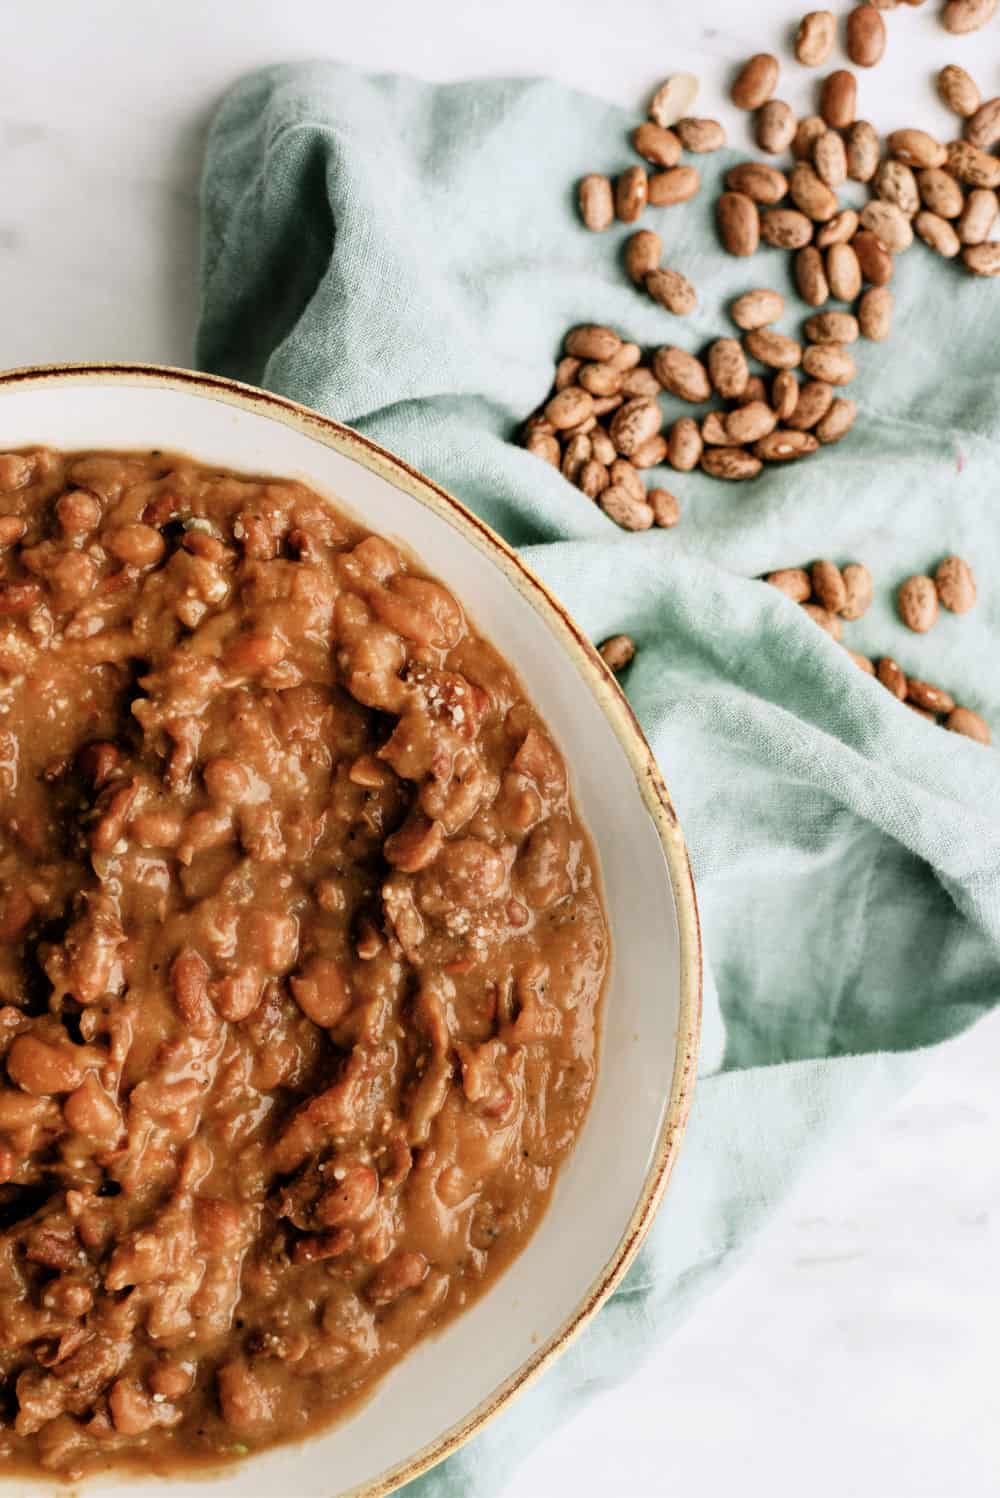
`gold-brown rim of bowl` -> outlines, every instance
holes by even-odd
[[[271,417],[360,463],[448,522],[497,565],[506,578],[546,621],[590,688],[629,760],[643,801],[662,846],[674,895],[680,950],[680,985],[677,1045],[669,1101],[637,1202],[614,1252],[570,1316],[531,1357],[464,1417],[404,1461],[334,1498],[382,1498],[416,1478],[463,1446],[550,1366],[571,1343],[623,1279],[645,1237],[663,1197],[679,1151],[690,1110],[696,1075],[701,1022],[702,956],[698,908],[686,846],[671,799],[650,748],[627,699],[595,649],[563,605],[505,541],[448,491],[370,438],[294,400],[228,378],[167,365],[110,362],[40,364],[0,371],[0,388],[25,385],[119,383],[194,392],[229,405]]]

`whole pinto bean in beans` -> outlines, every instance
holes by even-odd
[[[615,219],[614,195],[610,179],[600,174],[589,174],[581,180],[578,190],[578,199],[580,215],[586,227],[594,232],[601,232],[609,228]]]
[[[798,28],[795,43],[795,56],[802,65],[809,67],[819,66],[827,60],[834,46],[836,35],[836,22],[833,13],[827,10],[811,11],[803,16]]]
[[[741,68],[731,87],[730,98],[739,109],[754,110],[765,104],[773,94],[778,81],[779,65],[776,57],[769,53],[758,53],[749,59]]]
[[[856,109],[857,86],[855,76],[849,70],[839,69],[827,76],[822,85],[820,100],[820,113],[827,126],[831,129],[846,129],[855,121]]]
[[[868,68],[875,66],[883,57],[887,41],[885,24],[879,11],[873,4],[862,3],[857,6],[848,14],[846,48],[850,59],[856,66]]]
[[[758,247],[760,232],[760,219],[756,203],[744,193],[727,191],[718,198],[716,213],[720,237],[726,250],[734,256],[745,257],[754,253]]]

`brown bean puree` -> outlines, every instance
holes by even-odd
[[[469,1304],[526,1243],[584,1119],[595,1076],[598,1013],[609,940],[590,848],[569,796],[566,767],[513,671],[470,626],[457,600],[391,543],[347,519],[301,484],[225,473],[172,454],[65,454],[45,449],[0,456],[0,1455],[7,1468],[40,1468],[69,1477],[126,1461],[163,1470],[182,1461],[210,1462],[304,1433],[342,1413],[418,1339]]]

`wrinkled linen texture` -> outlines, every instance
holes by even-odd
[[[749,262],[722,254],[713,227],[713,201],[733,151],[697,158],[704,188],[690,204],[647,211],[642,223],[663,233],[666,259],[699,288],[697,312],[675,319],[629,283],[620,260],[631,225],[589,235],[575,215],[575,184],[585,171],[617,172],[635,160],[627,139],[636,117],[544,80],[491,81],[437,87],[322,62],[275,67],[242,81],[223,102],[210,136],[203,196],[203,301],[198,364],[293,397],[369,434],[447,487],[520,549],[596,641],[627,631],[640,647],[622,682],[661,764],[689,843],[707,948],[702,1070],[686,1142],[664,1207],[622,1289],[555,1367],[471,1444],[413,1486],[426,1495],[499,1494],[517,1459],[592,1390],[621,1380],[718,1276],[808,1163],[902,1093],[940,1045],[987,1013],[1000,993],[1000,753],[933,726],[902,706],[759,574],[819,556],[865,561],[876,579],[876,601],[863,620],[845,625],[845,643],[869,655],[893,654],[908,672],[944,686],[1000,729],[1000,365],[996,289],[917,246],[897,261],[895,328],[889,343],[856,345],[858,422],[846,441],[739,485],[669,470],[649,475],[679,495],[683,514],[677,529],[625,535],[555,470],[511,442],[521,420],[547,396],[563,333],[576,322],[604,321],[648,347],[673,342],[693,352],[732,330],[725,307],[752,285],[777,286],[788,298],[781,330],[797,333],[808,310],[793,292],[788,252],[765,249]],[[977,609],[961,618],[945,614],[926,638],[905,631],[894,611],[895,586],[951,551],[972,561],[981,584]],[[665,396],[667,422],[692,408]]]

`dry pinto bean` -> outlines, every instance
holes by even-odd
[[[849,13],[847,20],[846,50],[851,61],[857,66],[868,68],[875,66],[883,57],[886,44],[886,33],[885,24],[878,10],[872,4],[861,4]]]
[[[625,375],[622,386],[623,395],[630,397],[643,396],[652,398],[657,396],[662,388],[651,370],[643,366],[631,370]]]
[[[855,121],[856,105],[856,79],[849,70],[839,69],[825,77],[822,85],[820,99],[820,114],[830,129],[846,129]]]
[[[798,365],[802,358],[801,345],[794,339],[769,329],[758,329],[747,333],[743,341],[745,349],[761,363],[777,369],[789,369]]]
[[[673,423],[668,436],[668,446],[667,459],[671,467],[678,471],[688,472],[697,467],[703,447],[702,437],[697,424],[692,417],[682,417]]]
[[[815,343],[836,343],[849,344],[857,341],[859,334],[858,322],[854,315],[844,312],[832,311],[816,314],[809,318],[804,325],[804,332],[809,341]]]
[[[811,572],[812,592],[818,603],[832,613],[840,613],[847,601],[847,592],[843,576],[836,564],[828,560],[818,560],[812,565]]]
[[[818,249],[825,249],[836,243],[849,242],[857,230],[860,222],[857,212],[851,208],[841,211],[816,231],[815,242]]]
[[[632,144],[637,153],[653,164],[662,167],[673,167],[679,162],[681,153],[681,143],[675,132],[649,121],[644,121],[632,132]]]
[[[931,578],[920,574],[908,577],[899,588],[897,596],[897,605],[902,622],[914,632],[924,633],[930,630],[938,616],[938,598],[934,583]]]
[[[609,518],[622,528],[631,531],[640,531],[648,529],[652,526],[654,517],[651,507],[643,500],[638,500],[621,485],[610,484],[598,498],[599,506]]]
[[[950,713],[955,707],[954,698],[945,690],[925,681],[911,677],[908,681],[908,700],[924,710],[936,715]]]
[[[867,567],[859,563],[850,563],[842,569],[842,576],[845,588],[845,600],[840,610],[842,617],[852,621],[861,618],[871,605],[873,598],[873,580]]]
[[[967,268],[977,275],[985,277],[995,277],[1000,275],[1000,242],[990,241],[966,247],[962,252],[962,258]]]
[[[754,110],[762,106],[773,94],[778,81],[779,71],[778,59],[771,53],[758,53],[751,57],[740,70],[731,87],[730,96],[736,107],[745,110]]]
[[[554,386],[557,392],[577,383],[577,377],[583,364],[583,360],[570,356],[565,356],[559,360],[556,368]],[[539,424],[535,418],[530,418],[536,428]],[[543,418],[547,426],[551,429],[551,425]]]
[[[588,229],[595,232],[602,232],[610,227],[615,218],[613,189],[610,180],[601,174],[591,173],[582,178],[578,187],[578,205],[581,218]]]
[[[648,438],[638,447],[632,455],[631,460],[634,466],[639,469],[646,469],[658,466],[665,461],[667,452],[667,441],[659,432]]]
[[[643,229],[632,234],[626,241],[624,254],[626,270],[632,280],[641,286],[648,273],[658,267],[662,254],[662,238],[654,231]]]
[[[777,248],[798,249],[809,243],[813,236],[813,223],[804,213],[797,210],[776,207],[765,209],[760,216],[760,236],[769,244]]]
[[[895,660],[890,657],[883,657],[878,664],[876,674],[879,681],[897,700],[904,701],[907,695],[908,687],[907,677]]]
[[[622,339],[610,328],[604,325],[584,324],[575,327],[567,334],[563,344],[565,353],[587,361],[605,362],[617,355],[622,347]]]
[[[625,456],[632,454],[648,439],[658,432],[662,423],[662,413],[656,401],[645,397],[637,397],[629,400],[614,414],[609,430],[609,435],[619,453]]]
[[[743,396],[743,401],[756,400],[767,400],[768,394],[767,388],[763,376],[752,374],[748,380]]]
[[[715,341],[708,350],[706,359],[710,380],[717,393],[725,399],[739,399],[745,391],[749,373],[744,352],[738,340],[731,338],[722,338]]]
[[[622,394],[595,397],[592,416],[577,428],[573,429],[572,435],[579,431],[592,434],[597,424],[597,419],[617,410],[624,403]]]
[[[930,168],[943,166],[947,158],[946,148],[930,134],[920,129],[907,128],[894,131],[887,138],[887,146],[891,155],[900,162],[915,168]]]
[[[827,131],[814,142],[812,157],[817,176],[831,189],[841,186],[847,180],[847,163],[845,146],[842,137],[835,131]]]
[[[720,237],[725,248],[732,255],[743,257],[753,254],[758,249],[760,230],[760,218],[756,203],[745,194],[729,191],[720,195],[715,209]]]
[[[924,168],[917,173],[917,184],[921,200],[925,207],[945,218],[952,219],[957,218],[962,212],[965,200],[960,184],[947,172],[941,168]]]
[[[832,406],[834,398],[833,388],[825,381],[811,380],[803,384],[799,390],[797,403],[792,413],[787,419],[787,425],[792,429],[802,431],[813,429],[824,418]]]
[[[972,609],[976,601],[976,586],[973,572],[968,563],[958,556],[952,555],[944,558],[935,571],[934,580],[940,604],[949,611],[958,614],[963,614]]]
[[[795,135],[798,123],[796,115],[789,105],[783,100],[771,99],[757,111],[755,119],[755,138],[759,147],[770,154],[781,154],[789,147]]]
[[[856,417],[856,403],[850,399],[836,398],[828,413],[819,423],[816,428],[816,435],[822,444],[829,445],[838,442],[851,428]]]
[[[809,345],[804,354],[802,361],[804,369],[812,378],[837,386],[847,384],[855,377],[856,369],[853,358],[843,346],[835,344]]]
[[[741,445],[754,442],[772,432],[777,424],[777,419],[771,407],[764,402],[756,401],[739,407],[730,413],[725,419],[726,432],[729,443],[733,445]]]
[[[862,227],[875,234],[888,251],[895,253],[905,251],[913,242],[913,231],[908,218],[895,204],[873,199],[863,209],[860,216]]]
[[[794,412],[799,401],[800,387],[797,378],[791,371],[780,371],[774,376],[771,389],[770,402],[779,423],[786,422]]]
[[[603,428],[597,427],[591,435],[593,458],[604,466],[608,466],[616,458],[616,450],[607,433]],[[658,382],[656,382],[653,395],[659,390]],[[648,393],[646,392],[633,392],[637,393]]]
[[[710,398],[711,388],[707,370],[700,360],[685,351],[673,346],[663,346],[655,351],[653,359],[654,372],[662,387],[672,394],[692,403],[699,403]]]
[[[677,121],[675,128],[684,149],[694,153],[704,153],[713,152],[725,145],[726,139],[725,132],[720,122],[714,119],[686,116]]]
[[[980,715],[965,707],[956,707],[949,715],[944,723],[945,728],[971,738],[985,745],[991,744],[991,733],[989,727]]]
[[[653,512],[655,526],[662,528],[673,528],[680,520],[680,504],[676,497],[669,491],[660,487],[649,489],[648,496],[648,501]]]
[[[546,416],[556,430],[561,431],[575,427],[593,414],[593,398],[590,393],[577,386],[570,386],[559,392],[549,400],[545,408]]]
[[[894,301],[893,293],[886,287],[872,287],[865,291],[858,304],[858,320],[862,334],[871,341],[883,341],[888,337],[891,330]]]
[[[609,472],[610,481],[623,487],[635,498],[641,501],[645,501],[646,497],[645,487],[638,470],[629,460],[622,458],[616,458],[611,464]]]
[[[991,20],[996,12],[997,0],[947,0],[942,13],[942,21],[945,29],[954,34],[964,34],[981,29]]]
[[[811,159],[813,147],[817,138],[826,132],[827,128],[826,122],[818,115],[808,115],[799,120],[791,145],[791,153],[796,160],[806,160]]]
[[[895,204],[907,217],[912,217],[917,211],[920,205],[920,197],[916,179],[911,169],[903,163],[895,160],[886,160],[880,166],[874,180],[876,194],[882,201]]]
[[[592,457],[581,467],[577,480],[577,486],[588,498],[595,499],[608,485],[610,480],[607,466],[602,462]]]
[[[797,208],[815,222],[826,222],[836,214],[839,205],[835,194],[820,178],[811,165],[805,162],[798,162],[792,172],[789,183],[790,195]]]
[[[648,178],[644,167],[634,166],[627,169],[618,176],[615,183],[614,203],[616,216],[621,222],[630,223],[635,221],[640,217],[646,206],[648,194]]]
[[[788,180],[784,173],[766,163],[748,161],[736,165],[727,172],[725,180],[727,188],[733,192],[743,194],[759,204],[770,205],[778,203],[788,193]]]
[[[873,662],[867,657],[849,648],[845,647],[849,656],[855,665],[866,674],[874,677],[875,673],[875,668]]]
[[[681,165],[670,169],[652,174],[648,181],[648,200],[651,206],[670,206],[690,200],[697,194],[700,188],[700,175],[696,168],[688,165]]]
[[[969,192],[957,222],[957,228],[962,245],[977,245],[985,242],[1000,211],[1000,200],[992,189],[976,188]]]
[[[713,447],[704,449],[700,462],[703,471],[710,476],[731,481],[739,481],[755,477],[760,473],[762,466],[760,459],[738,447]]]
[[[731,306],[730,313],[733,322],[744,331],[749,331],[767,326],[780,318],[784,310],[784,299],[778,291],[767,288],[758,288],[747,292],[738,297]]]
[[[809,433],[795,430],[778,429],[754,443],[753,452],[759,458],[771,462],[793,460],[810,454],[818,448],[817,439]]]
[[[636,655],[636,646],[631,637],[625,634],[620,634],[609,638],[599,645],[598,651],[610,671],[617,674],[626,668]]]
[[[641,361],[641,350],[638,344],[631,342],[621,342],[616,352],[605,362],[615,368],[625,372],[634,369]]]
[[[765,581],[796,603],[803,603],[809,600],[812,589],[809,575],[803,568],[787,568],[774,571],[766,576]]]
[[[678,120],[689,115],[697,97],[699,85],[696,77],[688,72],[670,76],[661,84],[654,95],[649,108],[650,119],[663,128],[668,128],[676,124]]]
[[[819,66],[826,61],[832,51],[835,40],[836,24],[834,15],[829,10],[820,10],[807,13],[800,21],[795,41],[795,56],[803,66],[812,67]]]
[[[961,182],[971,187],[994,189],[1000,187],[1000,159],[963,140],[950,142],[947,148],[947,167]]]
[[[875,233],[861,228],[853,237],[851,241],[861,268],[863,279],[876,286],[885,286],[891,279],[894,268],[893,257]]]
[[[871,123],[865,120],[856,120],[847,131],[845,148],[846,152],[847,175],[850,179],[861,182],[871,181],[879,166],[880,152],[878,135]]]
[[[727,434],[724,414],[718,411],[712,411],[704,417],[701,427],[701,435],[704,444],[715,446],[729,446],[729,439]]]
[[[592,445],[589,435],[578,434],[567,443],[562,456],[561,471],[564,477],[571,483],[576,483],[583,466],[592,457]]]
[[[621,371],[606,363],[591,363],[583,366],[579,373],[579,385],[597,398],[619,393],[624,377]]]
[[[953,63],[942,68],[937,77],[937,86],[942,102],[959,117],[968,118],[975,114],[980,105],[980,92],[974,80],[963,68]]]
[[[838,243],[831,246],[826,252],[825,268],[831,294],[836,299],[849,302],[853,301],[860,293],[862,282],[862,274],[857,255],[850,243]]]
[[[823,305],[829,298],[830,290],[821,253],[814,245],[807,245],[795,253],[795,274],[796,284],[800,295],[807,304],[814,307]]]
[[[816,624],[838,642],[842,639],[842,628],[840,619],[821,606],[807,602],[801,605],[802,611]]]
[[[945,258],[953,258],[959,254],[961,243],[956,229],[948,220],[924,208],[917,214],[913,224],[916,232],[923,242]]]
[[[689,315],[697,305],[697,295],[693,286],[680,272],[665,267],[655,269],[647,273],[644,280],[645,289],[653,299],[670,312],[676,315]]]
[[[560,462],[560,448],[557,437],[552,436],[551,431],[530,431],[524,441],[524,446],[538,458],[542,458],[543,463],[551,463],[553,467],[557,467]]]

